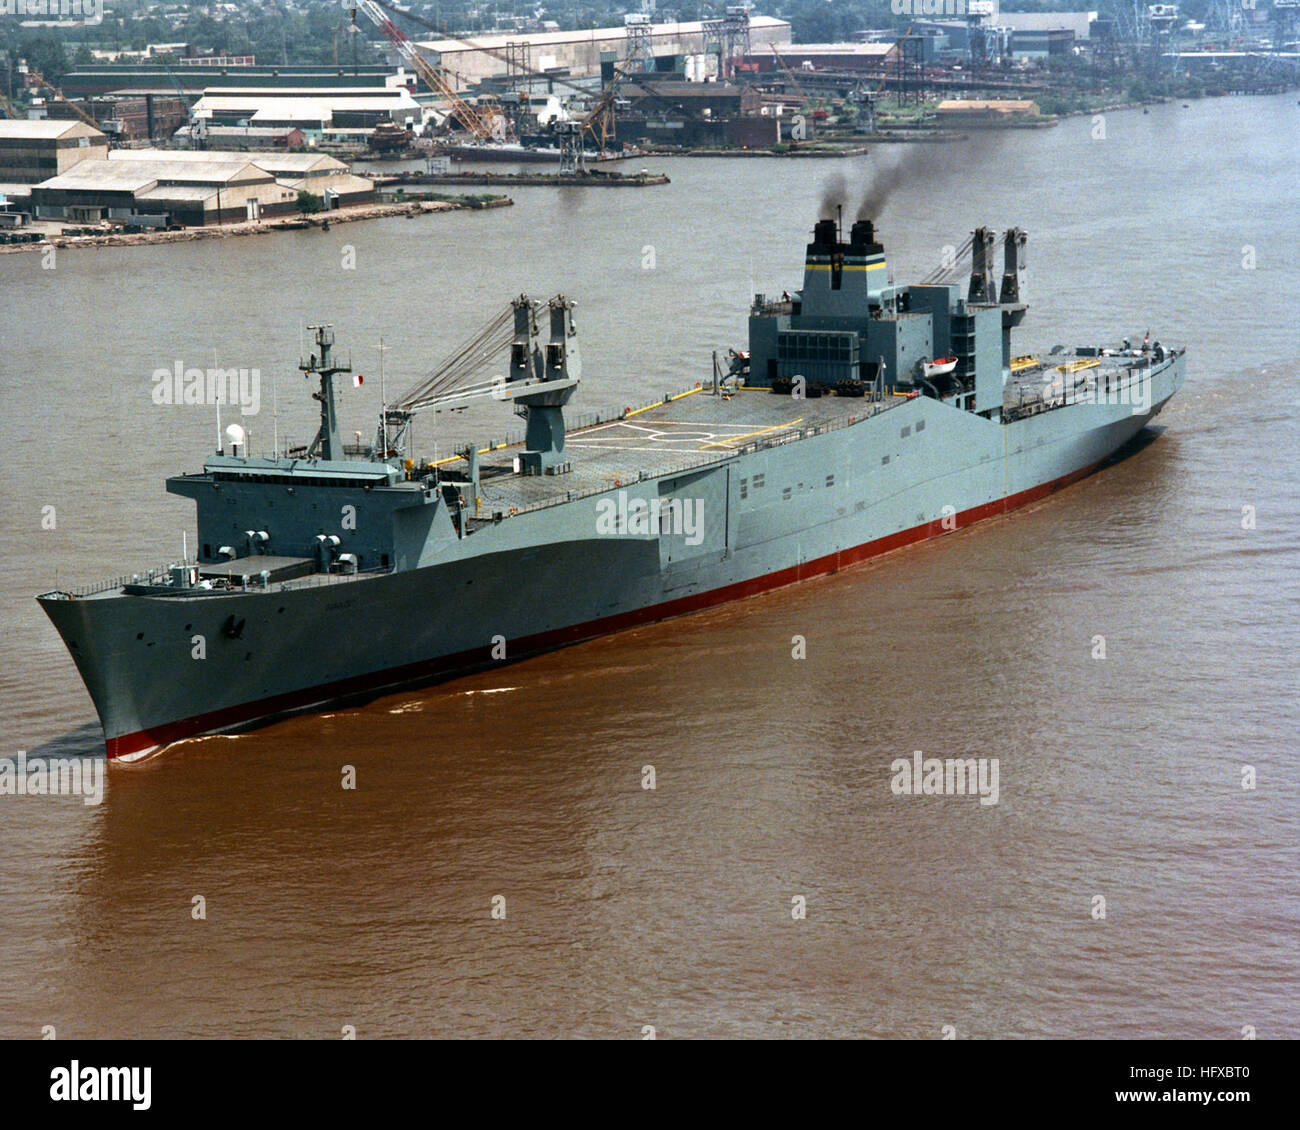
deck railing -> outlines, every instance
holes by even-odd
[[[739,456],[781,446],[858,424],[907,401],[905,397],[889,397],[879,400],[863,398],[861,409],[820,423],[794,427],[769,436],[753,439],[741,446],[696,453],[681,453],[681,459],[663,471],[648,475],[644,471],[633,477],[609,474],[600,482],[578,490],[565,490],[522,506],[508,507],[485,507],[482,513],[472,516],[481,520],[491,517],[499,508],[503,518],[534,512],[603,493],[639,482],[724,463]],[[170,569],[182,564],[196,567],[197,559],[184,562],[175,561],[138,574],[122,575],[75,588],[58,590],[70,597],[81,598],[121,588],[128,584],[149,582],[150,577],[166,581],[170,579]],[[375,575],[371,570],[353,574],[313,574],[277,583],[280,589],[317,587],[341,583]],[[580,417],[572,430],[625,419],[628,411],[612,414],[590,413]],[[522,435],[515,440],[493,445],[494,450],[522,442]],[[650,406],[668,402],[677,396],[668,396]],[[222,591],[243,591],[236,587]]]
[[[174,559],[169,563],[136,573],[119,575],[76,587],[57,590],[71,597],[81,598],[121,588],[130,584],[146,584],[152,582],[170,582],[170,569],[187,566],[192,567],[199,565],[196,558],[183,561]]]

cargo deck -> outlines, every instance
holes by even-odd
[[[513,470],[518,444],[480,451],[480,520],[492,520],[496,511],[506,516],[635,482],[723,461],[743,452],[774,446],[854,423],[903,402],[902,396],[881,401],[830,396],[796,400],[759,388],[743,389],[733,395],[715,396],[709,387],[699,387],[622,416],[574,429],[566,436],[566,454],[572,459],[572,469],[561,475],[520,476]],[[442,461],[444,471],[452,470],[461,460]]]

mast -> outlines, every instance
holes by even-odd
[[[315,331],[315,341],[320,350],[319,355],[313,353],[306,362],[299,360],[299,368],[306,375],[316,374],[320,380],[320,390],[311,395],[321,403],[321,422],[319,430],[308,451],[309,458],[318,455],[325,460],[339,459],[343,454],[338,423],[338,412],[334,381],[336,373],[351,373],[351,366],[335,364],[331,355],[335,337],[331,324],[307,327]]]

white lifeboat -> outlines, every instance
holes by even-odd
[[[954,371],[958,363],[958,358],[949,356],[922,363],[923,374],[926,379],[938,376],[946,376]]]

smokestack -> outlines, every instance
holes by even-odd
[[[869,307],[880,304],[879,292],[890,285],[883,247],[877,241],[873,221],[863,218],[854,222],[846,233],[849,242],[840,242],[836,220],[822,219],[816,223],[812,241],[807,248],[801,310],[805,316],[865,318]]]
[[[1018,304],[1020,300],[1020,274],[1025,265],[1025,245],[1027,241],[1027,235],[1021,228],[1011,228],[1006,231],[1004,239],[1004,271],[1001,283],[1000,300],[1001,304]]]
[[[865,254],[884,250],[876,241],[873,221],[867,219],[859,219],[852,225],[850,235],[850,245],[852,253]]]
[[[968,297],[969,304],[990,305],[997,303],[997,292],[994,284],[992,271],[994,250],[996,239],[994,231],[986,227],[979,227],[973,232],[972,243],[972,265]]]

